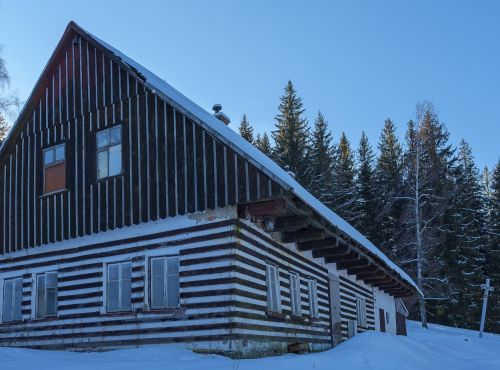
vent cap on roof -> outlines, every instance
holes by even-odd
[[[214,104],[212,109],[215,111],[214,116],[227,125],[230,123],[230,118],[222,112],[221,113],[222,105],[220,104]]]

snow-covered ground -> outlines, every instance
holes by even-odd
[[[200,369],[257,370],[352,369],[396,369],[400,370],[419,369],[459,370],[466,369],[500,369],[500,335],[485,333],[483,339],[478,339],[478,332],[430,324],[430,330],[421,329],[420,323],[409,321],[407,325],[408,337],[397,336],[376,332],[367,332],[359,335],[327,352],[298,355],[292,354],[261,359],[235,361],[221,356],[196,354],[185,349],[147,348],[120,350],[102,353],[78,353],[58,351],[43,351],[13,348],[0,348],[0,369],[77,370],[93,370],[98,369],[115,370],[150,370],[169,369],[189,370]]]

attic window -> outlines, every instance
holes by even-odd
[[[54,192],[66,189],[66,174],[65,151],[65,144],[50,147],[44,151],[44,194],[48,194]]]
[[[121,174],[122,168],[122,157],[121,134],[121,126],[116,126],[97,133],[97,149],[98,153],[97,160],[97,172],[98,179],[102,179]]]

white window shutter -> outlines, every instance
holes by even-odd
[[[108,306],[108,311],[117,311],[120,309],[119,298],[120,294],[119,290],[120,290],[119,278],[120,272],[118,264],[108,265],[108,274],[107,278],[108,282],[107,286]]]
[[[167,307],[178,307],[180,302],[179,296],[180,294],[180,289],[179,266],[179,257],[171,257],[167,259],[167,266],[166,281],[167,289],[166,293],[167,301]]]
[[[37,292],[36,313],[36,317],[39,318],[44,318],[46,314],[46,297],[45,292],[46,294],[45,274],[42,274],[37,276]]]
[[[131,300],[131,263],[121,263],[121,298],[120,302],[122,307],[120,307],[122,311],[128,311],[132,309]]]
[[[165,272],[165,258],[155,258],[151,260],[151,296],[152,294],[151,302],[152,309],[165,308],[165,278],[164,280]]]
[[[13,298],[14,292],[13,281],[11,280],[6,280],[4,283],[4,303],[3,320],[4,322],[11,321],[12,321],[13,313]]]

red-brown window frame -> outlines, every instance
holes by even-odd
[[[66,182],[66,159],[65,144],[60,144],[48,148],[43,151],[44,175],[44,194],[48,194],[59,191],[65,190],[67,189]],[[56,150],[62,147],[63,149],[63,158],[57,159]],[[52,151],[52,160],[47,163],[46,158],[47,153]]]

